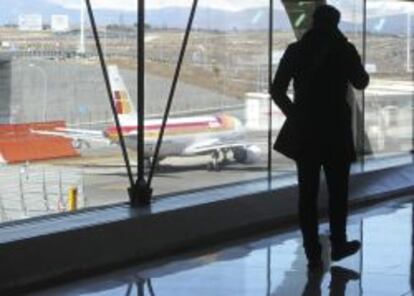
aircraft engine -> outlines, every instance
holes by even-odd
[[[233,156],[236,161],[236,162],[241,163],[247,164],[248,163],[255,163],[260,161],[261,157],[261,150],[258,146],[252,145],[251,145],[241,148],[234,148],[233,151]]]

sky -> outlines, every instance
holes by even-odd
[[[370,0],[367,3],[369,17],[381,16],[405,13],[410,12],[414,15],[414,3],[394,0]],[[199,6],[221,9],[232,11],[237,11],[250,8],[265,7],[269,6],[269,0],[199,0]],[[344,20],[357,22],[362,19],[362,0],[328,0],[328,3],[336,6],[341,11]],[[129,11],[136,11],[137,7],[137,0],[91,0],[93,7],[97,9],[105,9]],[[146,9],[158,9],[172,6],[191,7],[193,0],[145,0]],[[82,0],[46,0],[52,3],[58,4],[66,8],[73,9],[79,9]],[[283,9],[282,5],[280,0],[274,0],[275,9]]]
[[[254,7],[267,6],[269,1],[267,0],[199,0],[199,6],[218,8],[235,11]],[[132,11],[137,9],[137,0],[91,0],[93,7],[104,9],[112,9]],[[193,1],[191,0],[146,0],[145,4],[147,9],[154,9],[172,6],[190,7]],[[50,2],[59,4],[67,8],[79,8],[80,2],[81,0],[47,0]]]

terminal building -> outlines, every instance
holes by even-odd
[[[224,295],[412,295],[414,288],[414,157],[414,83],[413,68],[414,2],[398,0],[342,0],[168,1],[124,1],[120,4],[103,1],[34,1],[36,5],[21,1],[9,14],[0,11],[0,255],[0,295],[7,295]],[[348,89],[347,102],[353,114],[352,121],[357,158],[351,167],[349,199],[348,238],[362,242],[360,252],[336,262],[332,261],[328,212],[328,189],[322,173],[319,197],[319,240],[322,247],[323,272],[309,273],[298,221],[298,178],[295,162],[273,150],[273,144],[286,118],[268,95],[272,81],[287,45],[300,39],[312,26],[312,14],[322,4],[334,5],[341,13],[340,29],[355,46],[370,77],[370,85],[364,90]],[[288,96],[293,99],[293,87],[289,87]]]

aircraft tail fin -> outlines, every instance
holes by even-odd
[[[125,84],[120,74],[118,66],[114,65],[108,65],[108,73],[115,101],[115,105],[118,115],[135,115],[136,111],[133,104]]]

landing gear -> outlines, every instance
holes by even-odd
[[[230,150],[228,149],[222,149],[222,153],[223,157],[222,162],[224,164],[228,164],[230,161],[228,157],[228,154]]]
[[[150,170],[152,166],[152,162],[153,164],[154,158],[152,157],[148,157],[144,159],[144,165],[147,171],[151,171]],[[155,170],[158,171],[161,169],[160,162],[161,161],[159,158],[155,165]]]
[[[220,155],[220,151],[218,150],[216,150],[211,153],[212,160],[207,166],[207,170],[212,171],[220,171],[221,169],[221,164],[219,160]]]

